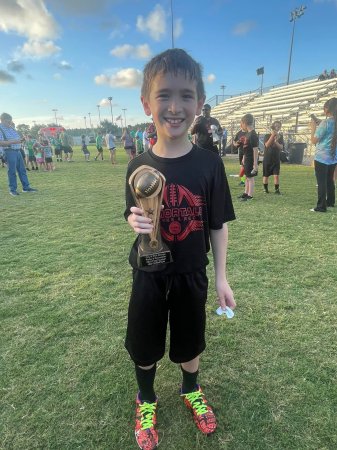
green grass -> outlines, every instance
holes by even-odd
[[[134,402],[136,391],[133,366],[123,346],[130,288],[130,269],[126,260],[134,235],[123,218],[126,157],[122,149],[117,152],[118,166],[114,167],[107,161],[85,163],[77,148],[73,164],[62,162],[54,173],[28,173],[32,186],[40,189],[37,194],[23,194],[16,198],[8,196],[6,171],[0,168],[0,216],[1,236],[0,259],[0,347],[0,449],[137,449],[133,436]],[[236,197],[241,191],[237,178],[229,177],[237,219],[229,225],[228,276],[238,303],[235,319],[229,321],[214,315],[216,310],[212,262],[209,268],[210,282],[207,331],[208,346],[202,358],[200,381],[217,414],[219,428],[215,435],[207,439],[197,431],[177,394],[181,371],[165,357],[159,364],[156,381],[160,404],[158,414],[161,450],[215,449],[245,450],[256,449],[310,449],[331,450],[337,448],[337,380],[336,343],[337,339],[336,210],[321,215],[308,212],[317,200],[313,168],[302,166],[282,166],[281,185],[283,196],[263,195],[259,175],[255,198],[251,203],[240,203]],[[227,175],[238,173],[237,159],[225,158]]]

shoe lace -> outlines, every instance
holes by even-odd
[[[204,399],[203,398],[203,393],[199,391],[195,391],[184,395],[191,404],[192,408],[196,411],[197,415],[201,415],[207,413],[208,409]]]
[[[153,427],[153,418],[155,414],[156,407],[156,403],[151,403],[143,402],[139,407],[139,408],[141,415],[141,419],[140,419],[142,431],[150,428]]]

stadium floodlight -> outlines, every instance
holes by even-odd
[[[302,5],[298,8],[294,9],[291,13],[290,22],[294,22],[293,23],[292,33],[290,50],[289,61],[288,70],[287,81],[287,85],[289,84],[290,74],[291,63],[292,57],[292,53],[294,37],[295,26],[296,20],[302,16],[307,8],[305,5]]]
[[[54,113],[55,118],[55,122],[56,126],[58,125],[57,120],[57,114],[58,110],[56,109],[52,109],[52,110]]]
[[[113,120],[112,105],[112,97],[108,97],[109,102],[110,104],[111,118],[112,126],[113,124]]]

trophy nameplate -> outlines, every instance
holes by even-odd
[[[137,259],[139,267],[147,267],[165,264],[172,262],[172,258],[171,253],[166,244],[163,242],[160,230],[160,215],[162,206],[162,202],[166,178],[157,170],[150,166],[142,165],[133,172],[129,179],[129,185],[137,206],[144,211],[144,215],[152,220],[153,225],[153,229],[150,234],[139,234],[138,257]]]

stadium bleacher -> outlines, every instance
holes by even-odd
[[[229,140],[233,137],[240,127],[240,120],[243,115],[247,113],[253,114],[255,121],[255,127],[257,132],[262,136],[270,130],[271,123],[275,120],[281,120],[282,124],[282,129],[286,143],[302,142],[307,144],[305,156],[310,159],[314,152],[314,148],[310,142],[310,131],[308,125],[310,121],[310,114],[314,114],[320,118],[323,118],[323,105],[330,98],[337,95],[337,78],[320,81],[315,76],[315,78],[280,86],[265,89],[262,94],[258,91],[242,95],[232,96],[212,108],[212,115],[218,119],[222,126],[228,130]]]

